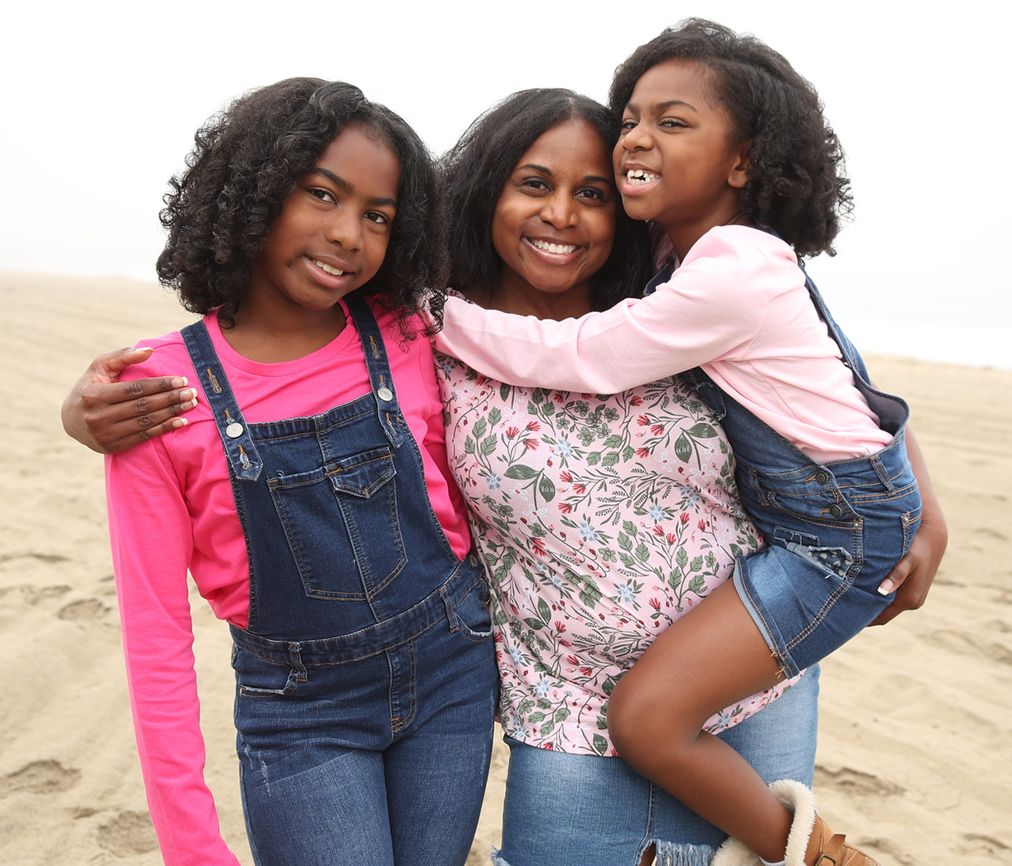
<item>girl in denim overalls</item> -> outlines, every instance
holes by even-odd
[[[699,729],[710,714],[817,662],[878,617],[893,599],[893,568],[906,553],[921,517],[921,498],[905,445],[906,403],[871,386],[861,360],[836,325],[796,256],[831,251],[840,212],[851,205],[838,140],[825,123],[817,95],[783,58],[761,43],[708,22],[692,20],[640,47],[616,73],[610,107],[622,116],[622,132],[613,158],[625,209],[634,218],[653,220],[664,232],[675,254],[648,289],[651,297],[564,322],[507,316],[450,299],[437,347],[492,378],[521,385],[611,394],[674,373],[691,371],[699,394],[722,423],[735,452],[739,493],[769,547],[738,561],[733,582],[716,589],[698,609],[663,633],[614,690],[609,703],[609,731],[625,761],[731,835],[714,864],[776,863],[858,865],[874,861],[827,830],[803,784],[777,781],[769,789],[735,750]],[[705,424],[670,443],[679,460],[693,459],[693,438],[715,435]]]
[[[488,767],[497,678],[482,571],[471,549],[462,502],[446,468],[442,416],[429,343],[414,316],[425,285],[440,278],[435,176],[423,145],[401,119],[347,84],[294,78],[246,95],[197,134],[197,145],[162,214],[170,238],[158,264],[159,274],[203,320],[148,344],[157,350],[129,378],[187,367],[202,393],[184,434],[109,458],[107,468],[111,534],[135,727],[152,817],[166,864],[236,864],[219,831],[212,795],[204,782],[185,571],[219,617],[230,622],[237,684],[235,718],[244,810],[254,861],[262,866],[463,864],[474,833]]]

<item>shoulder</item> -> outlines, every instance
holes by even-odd
[[[781,239],[767,232],[745,226],[721,226],[712,229],[703,235],[689,251],[679,269],[693,272],[726,285],[728,300],[735,290],[747,294],[754,299],[756,292],[778,293],[797,284],[803,285],[804,279],[793,249]]]
[[[135,343],[135,348],[149,347],[154,350],[146,360],[126,368],[120,376],[120,381],[132,381],[144,378],[155,378],[168,375],[173,376],[187,376],[194,370],[180,333],[176,331],[158,337],[143,339]]]
[[[728,267],[735,267],[747,270],[797,268],[798,260],[792,248],[781,239],[767,232],[746,226],[729,225],[715,227],[704,234],[689,251],[683,262],[683,266],[704,259],[722,259]]]

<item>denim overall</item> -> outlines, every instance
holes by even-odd
[[[843,363],[852,371],[856,386],[878,418],[880,427],[894,437],[891,443],[874,454],[819,464],[722,391],[699,367],[687,374],[725,431],[735,456],[737,485],[745,508],[769,546],[747,557],[738,557],[733,584],[787,678],[830,654],[875,619],[895,596],[878,594],[878,586],[907,551],[921,518],[921,498],[906,452],[904,429],[910,411],[904,400],[871,387],[863,360],[832,318],[818,290],[806,272],[805,284],[814,305],[841,352]],[[648,285],[646,294],[670,279],[673,268],[669,263]]]
[[[248,629],[231,626],[237,687],[235,717],[244,811],[254,860],[260,866],[464,864],[476,826],[489,763],[497,678],[483,570],[474,552],[459,562],[429,504],[419,449],[401,413],[380,329],[365,301],[353,295],[345,299],[363,345],[371,392],[317,416],[254,424],[246,423],[202,322],[181,331],[225,447],[236,506],[249,553],[250,601]]]

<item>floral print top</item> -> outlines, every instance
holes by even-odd
[[[494,634],[501,681],[500,721],[507,734],[529,745],[566,752],[615,756],[605,722],[608,697],[618,680],[660,632],[731,575],[735,556],[755,550],[762,542],[737,499],[732,453],[719,427],[689,385],[673,377],[609,397],[514,387],[487,379],[455,359],[437,354],[437,374],[444,402],[450,467],[471,511],[473,534],[491,577]],[[707,730],[716,732],[742,721],[778,696],[788,683],[727,708],[708,721]]]

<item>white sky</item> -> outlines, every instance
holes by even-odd
[[[682,18],[697,13],[768,41],[816,85],[845,148],[856,201],[855,221],[840,236],[837,259],[816,261],[810,269],[848,333],[866,350],[1012,367],[1012,277],[1005,257],[1012,186],[1008,175],[1010,17],[1000,2],[925,3],[708,0],[695,6],[671,2],[464,3],[434,0],[424,4],[337,0],[329,2],[132,2],[55,3],[40,0],[4,13],[2,50],[3,116],[0,150],[5,171],[0,198],[0,269],[96,275],[123,275],[153,279],[153,265],[163,241],[157,214],[168,176],[180,170],[197,126],[243,90],[297,74],[347,80],[404,116],[437,153],[448,147],[479,112],[515,89],[564,85],[603,101],[614,69],[635,47]]]

